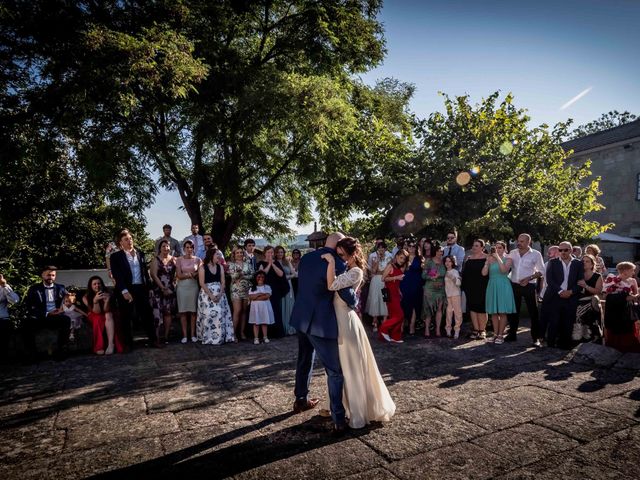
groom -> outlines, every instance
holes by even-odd
[[[336,259],[336,274],[342,273],[346,267],[344,261],[337,257],[335,249],[338,241],[345,237],[340,233],[332,233],[327,239],[324,247],[303,256],[299,264],[298,277],[298,292],[293,309],[290,324],[298,330],[298,355],[295,384],[295,394],[296,398],[292,410],[297,413],[314,408],[320,400],[307,398],[310,384],[315,351],[325,368],[327,375],[331,414],[334,424],[334,434],[343,435],[347,427],[342,399],[344,381],[338,351],[338,329],[336,316],[333,304],[334,292],[327,289],[327,262],[320,257],[326,253],[332,253]],[[337,292],[348,305],[354,306],[356,302],[354,289],[348,288]]]

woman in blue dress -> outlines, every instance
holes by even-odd
[[[494,337],[487,340],[499,344],[504,343],[504,332],[507,322],[507,314],[516,312],[512,286],[508,276],[512,266],[512,260],[506,256],[506,243],[499,241],[491,248],[490,253],[482,269],[482,274],[489,277],[488,285],[486,291],[486,312],[491,315],[492,322],[494,329]]]
[[[408,266],[404,273],[404,277],[400,283],[400,290],[402,295],[401,304],[405,320],[409,320],[409,334],[414,336],[416,328],[416,321],[420,319],[422,307],[422,298],[423,294],[422,287],[422,257],[415,242],[408,242],[407,247],[409,253]]]

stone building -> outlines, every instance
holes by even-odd
[[[633,122],[566,142],[561,145],[566,150],[573,150],[573,154],[568,158],[571,163],[579,165],[590,159],[593,176],[601,176],[600,188],[603,193],[599,200],[606,208],[598,212],[593,212],[589,217],[601,223],[615,223],[614,228],[601,235],[600,242],[604,257],[609,257],[610,265],[625,260],[637,260],[640,256],[640,119]]]

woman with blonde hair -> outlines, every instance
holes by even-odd
[[[591,255],[595,258],[596,262],[595,267],[595,272],[601,275],[606,275],[607,271],[604,261],[600,255],[601,251],[598,245],[594,244],[590,244],[585,247],[585,254]]]

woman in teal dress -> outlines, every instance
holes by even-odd
[[[513,290],[508,275],[512,265],[512,260],[506,256],[506,243],[499,241],[491,248],[491,252],[488,257],[482,270],[482,275],[489,276],[489,280],[486,292],[486,312],[491,315],[494,331],[494,338],[487,341],[492,341],[497,344],[502,344],[507,321],[507,314],[516,312]]]
[[[425,331],[424,335],[426,338],[430,337],[430,330],[431,320],[435,318],[435,336],[440,338],[441,334],[440,329],[443,311],[446,306],[446,296],[444,280],[446,272],[446,268],[443,261],[443,255],[444,251],[440,245],[436,245],[432,248],[433,258],[426,259],[422,276],[425,281],[423,292],[423,316],[425,323]]]

